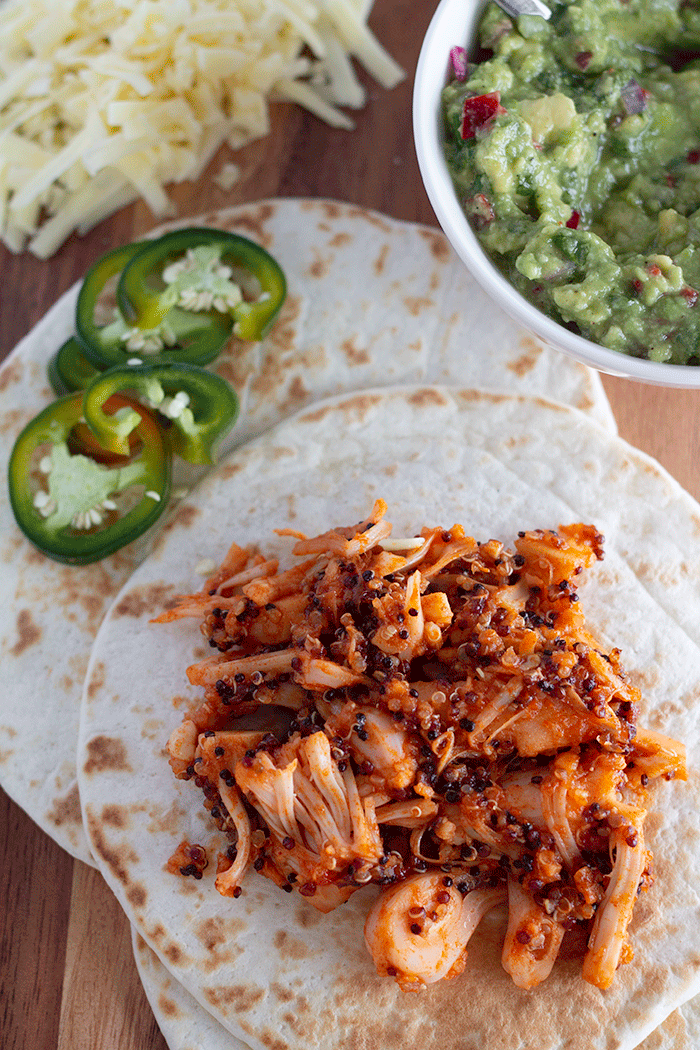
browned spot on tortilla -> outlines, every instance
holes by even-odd
[[[0,751],[0,765],[6,763],[12,757],[14,753],[14,749],[4,749]]]
[[[403,301],[407,309],[412,316],[418,316],[422,310],[431,308],[435,305],[432,299],[425,297],[405,297]]]
[[[529,435],[525,434],[521,434],[509,437],[505,443],[507,448],[512,449],[527,445],[529,441]]]
[[[642,927],[655,918],[658,912],[658,904],[646,894],[642,893],[638,899],[634,909],[633,927],[635,931],[639,931]],[[644,835],[652,833],[646,826]]]
[[[332,259],[324,258],[315,250],[315,258],[307,271],[307,276],[313,277],[319,279],[325,277],[328,273],[331,267]]]
[[[507,362],[507,368],[520,378],[524,376],[536,366],[537,362],[543,351],[543,347],[531,338],[526,336],[521,339],[519,344],[523,352],[515,361]]]
[[[80,601],[89,619],[94,623],[101,618],[104,607],[104,595],[99,593],[83,593],[79,595]]]
[[[202,660],[210,654],[210,650],[208,650],[200,646],[198,646],[193,649],[193,657],[197,660]]]
[[[507,400],[508,395],[494,394],[472,389],[461,389],[457,391],[457,396],[463,401],[469,403],[482,402],[495,404]]]
[[[330,219],[335,219],[339,217],[341,213],[340,206],[330,201],[323,201],[322,204],[323,209],[326,215]]]
[[[344,340],[341,344],[341,346],[349,365],[353,366],[357,365],[368,364],[370,359],[367,349],[356,348],[353,338]]]
[[[37,554],[41,553],[34,548],[30,546],[22,535],[18,531],[2,538],[2,546],[0,549],[0,560],[5,563],[9,563],[14,562],[18,552],[25,547],[24,555],[27,560],[30,553]]]
[[[431,274],[429,288],[430,286],[430,290],[434,292],[439,286],[440,282],[440,276],[436,271],[432,271]]]
[[[133,884],[127,891],[127,898],[134,908],[139,909],[145,906],[147,899],[147,894],[145,888],[140,884]]]
[[[180,1016],[181,1012],[175,1002],[171,999],[167,997],[164,993],[160,993],[158,1000],[158,1004],[160,1009],[165,1016],[176,1018]]]
[[[644,474],[651,474],[653,478],[659,471],[654,463],[639,463],[639,468],[644,471]]]
[[[74,784],[63,798],[54,800],[51,809],[47,814],[47,818],[57,827],[61,827],[68,824],[77,825],[82,825],[82,819],[78,786]]]
[[[68,675],[63,675],[60,680],[60,684],[62,688],[66,693],[70,693],[74,690],[75,686],[74,680]]]
[[[213,366],[213,370],[237,389],[241,389],[246,382],[249,374],[253,373],[255,369],[254,356],[251,349],[252,344],[233,337],[225,346],[221,354]]]
[[[178,945],[173,942],[169,941],[166,931],[161,923],[157,923],[150,929],[146,929],[147,936],[158,946],[159,951],[163,954],[175,965],[186,965],[190,962],[188,958]]]
[[[271,452],[271,459],[276,460],[287,458],[294,457],[295,453],[294,449],[284,446],[274,446]]]
[[[644,669],[634,668],[627,670],[634,685],[642,691],[651,693],[652,690],[658,688],[662,681],[662,676],[657,666],[651,665]]]
[[[419,233],[428,244],[433,255],[439,262],[446,263],[450,257],[450,249],[445,237],[436,231],[425,229],[420,229]]]
[[[296,403],[305,400],[308,396],[309,392],[302,381],[301,377],[296,376],[293,380],[289,388],[288,394],[285,400],[285,406],[291,407]]]
[[[409,397],[409,401],[413,404],[419,407],[425,407],[430,405],[443,406],[448,404],[448,400],[440,391],[430,388],[423,388],[416,391]]]
[[[333,406],[326,406],[305,414],[302,418],[302,423],[313,423],[318,422],[325,418],[325,416],[334,411]]]
[[[87,672],[87,668],[89,660],[89,653],[79,653],[70,657],[68,663],[69,669],[76,679],[80,681],[84,681]]]
[[[352,241],[353,239],[351,235],[342,231],[335,234],[331,239],[329,243],[332,247],[340,247]]]
[[[224,921],[223,917],[217,916],[203,920],[194,927],[195,934],[209,953],[214,952],[216,948],[227,943],[229,938],[246,930],[246,925],[241,919],[229,918]]]
[[[305,1029],[295,1014],[290,1011],[286,1011],[283,1015],[283,1019],[288,1026],[299,1036],[303,1036],[305,1032]]]
[[[0,731],[1,731],[11,738],[15,738],[17,735],[17,730],[13,727],[9,725],[0,725]]]
[[[114,612],[114,616],[127,616],[137,618],[141,617],[144,613],[156,614],[174,607],[176,602],[172,596],[174,588],[171,584],[153,583],[137,587],[130,591],[125,596],[117,605]]]
[[[141,727],[141,735],[142,739],[155,740],[163,737],[163,724],[161,718],[149,718],[142,722]],[[118,697],[116,702],[119,702]]]
[[[104,662],[98,661],[93,669],[90,679],[87,685],[87,695],[88,701],[93,700],[98,693],[104,686],[106,678],[106,668]]]
[[[294,997],[294,993],[288,988],[276,982],[270,984],[270,990],[275,997],[281,1002],[286,1003],[290,1002]]]
[[[161,923],[156,923],[151,929],[146,931],[148,935],[162,951],[162,948],[167,939],[167,937],[165,929]]]
[[[196,896],[199,891],[199,884],[195,879],[178,876],[178,891],[181,896]],[[166,870],[165,865],[162,870]],[[168,874],[172,876],[172,872]]]
[[[282,929],[275,934],[274,941],[275,946],[279,952],[282,959],[287,959],[300,960],[308,957],[311,953],[305,943],[299,939],[292,936]]]
[[[289,1044],[280,1037],[266,1028],[260,1034],[260,1040],[267,1050],[289,1050]]]
[[[678,701],[671,700],[662,702],[656,705],[653,710],[649,712],[646,721],[649,728],[659,732],[667,732],[669,726],[672,726],[677,719],[683,717],[685,708],[683,704]]]
[[[0,414],[0,432],[5,433],[11,433],[15,432],[18,434],[23,428],[33,417],[26,409],[14,409]]]
[[[377,257],[374,261],[373,265],[374,273],[378,278],[384,270],[387,256],[391,247],[386,242],[382,247]]]
[[[658,564],[645,560],[637,560],[630,557],[629,562],[630,566],[638,577],[661,584],[666,587],[672,588],[678,585],[679,581],[677,573],[673,571],[673,567],[667,567],[664,563]]]
[[[591,411],[594,406],[594,402],[587,394],[583,394],[579,400],[577,406],[580,410],[586,412]]]
[[[288,349],[266,345],[263,358],[259,368],[252,373],[250,383],[251,406],[259,405],[265,408],[270,404],[277,407],[277,412],[299,407],[299,399],[308,397],[307,383],[313,383],[316,378],[321,375],[328,365],[328,355],[323,345],[310,345],[301,350],[293,348],[291,353]]]
[[[205,989],[204,994],[211,1004],[216,1007],[231,1006],[236,1013],[246,1012],[250,1010],[265,997],[265,991],[261,988],[251,985],[238,985],[226,985]]]
[[[128,826],[129,822],[128,810],[123,806],[116,804],[107,805],[102,808],[101,816],[103,823],[116,828],[122,829]]]
[[[181,964],[184,958],[184,954],[178,945],[171,943],[164,948],[164,954],[173,965],[177,965]]]
[[[131,878],[127,869],[127,865],[138,863],[138,857],[132,849],[125,845],[112,847],[108,842],[103,832],[102,825],[88,805],[86,811],[86,819],[93,849],[101,856],[117,879],[127,888],[131,886]]]
[[[362,394],[349,399],[341,404],[341,407],[346,416],[352,418],[357,417],[361,422],[371,408],[381,402],[381,396],[377,395]]]
[[[520,378],[521,378],[534,368],[536,364],[536,358],[529,354],[523,354],[515,360],[506,362],[506,367]]]
[[[117,771],[131,772],[132,770],[127,760],[125,745],[121,740],[101,735],[89,741],[87,747],[89,757],[84,766],[84,772],[89,775],[94,772]]]
[[[200,514],[200,508],[192,504],[182,504],[167,522],[163,528],[162,532],[169,532],[177,527],[181,527],[187,529],[191,528]]]
[[[309,905],[300,904],[295,910],[295,915],[297,923],[303,928],[312,928],[319,925],[323,921],[323,917],[318,910]]]
[[[231,222],[226,224],[230,229],[243,230],[253,235],[255,239],[266,247],[271,241],[271,236],[264,226],[276,211],[272,204],[263,203],[242,213],[237,213],[232,217]],[[220,225],[222,217],[215,215],[210,218],[214,224]]]
[[[327,414],[337,412],[340,408],[349,420],[356,417],[362,421],[369,410],[382,400],[380,395],[360,394],[346,400],[337,405],[328,405],[305,414],[301,419],[302,423],[312,423],[321,421]]]
[[[353,218],[357,218],[362,219],[376,228],[388,234],[392,232],[392,227],[382,216],[378,214],[357,206],[351,206],[347,208],[347,213]]]
[[[226,480],[230,479],[243,469],[238,462],[232,462],[230,463],[226,463],[221,467],[220,467],[218,472],[221,479]]]
[[[283,351],[288,350],[295,343],[297,332],[295,325],[301,313],[302,298],[298,296],[288,296],[272,329],[267,338],[266,343]]]
[[[210,973],[222,966],[230,966],[243,950],[239,942],[242,935],[247,929],[245,922],[236,918],[217,917],[203,920],[194,928],[194,933],[206,948],[206,956],[203,963],[204,970]]]
[[[20,382],[23,375],[23,366],[22,362],[19,358],[15,358],[12,362],[0,370],[0,393],[5,391],[10,384]]]
[[[392,477],[396,475],[398,468],[397,464],[391,464],[384,468],[384,472],[387,476]]]
[[[42,634],[41,630],[34,622],[32,618],[31,613],[27,608],[19,612],[17,618],[17,633],[18,637],[16,642],[10,651],[13,656],[18,657],[29,648],[40,640]]]

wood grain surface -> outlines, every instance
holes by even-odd
[[[99,875],[61,851],[0,790],[0,902],[0,1048],[6,1050],[164,1050],[166,1045],[154,1021],[133,965],[127,921]],[[436,224],[422,185],[413,148],[411,125],[412,79],[422,38],[436,1],[377,0],[371,19],[372,28],[409,73],[405,82],[392,92],[383,91],[364,77],[370,95],[352,133],[334,130],[291,106],[274,107],[271,135],[235,155],[244,177],[232,192],[223,192],[209,179],[228,156],[218,155],[198,184],[182,184],[171,191],[183,217],[214,208],[273,196],[328,197],[367,205],[397,218]],[[26,334],[60,295],[106,250],[134,239],[156,224],[145,205],[139,203],[113,216],[83,239],[71,238],[53,259],[45,263],[28,255],[14,256],[0,248],[0,360]],[[700,498],[700,393],[663,389],[606,377],[604,381],[622,436],[655,457],[695,496]]]

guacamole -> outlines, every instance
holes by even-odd
[[[552,19],[523,15],[515,22],[493,3],[487,8],[479,30],[484,60],[468,66],[460,49],[455,50],[453,79],[443,91],[446,157],[463,209],[486,250],[508,279],[543,312],[583,335],[613,350],[656,361],[700,365],[700,60],[687,50],[700,47],[700,0],[565,0],[552,4]]]

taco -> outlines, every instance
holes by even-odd
[[[493,539],[479,542],[459,524],[422,527],[416,535],[394,536],[385,501],[377,498],[367,518],[349,526],[333,525],[315,538],[293,530],[292,567],[234,543],[199,593],[183,596],[153,622],[167,624],[185,618],[199,620],[199,632],[217,652],[187,667],[188,682],[202,687],[200,701],[172,731],[167,745],[172,773],[203,792],[203,804],[231,844],[218,858],[215,888],[224,897],[237,899],[251,870],[327,914],[370,885],[380,890],[364,924],[364,939],[380,976],[390,976],[407,992],[462,974],[470,937],[485,915],[502,904],[509,910],[501,963],[518,988],[532,989],[549,977],[568,931],[588,939],[581,976],[600,989],[610,988],[619,965],[631,956],[626,934],[640,893],[653,885],[653,858],[643,830],[658,780],[687,779],[684,744],[648,728],[638,719],[641,691],[629,681],[616,648],[608,652],[588,629],[578,590],[584,571],[604,557],[603,538],[593,526],[577,523],[519,532],[512,549]],[[174,873],[201,878],[209,858],[202,845],[183,842],[167,865]],[[274,729],[250,723],[282,708],[288,719]]]
[[[263,343],[230,342],[215,368],[241,393],[241,417],[228,442],[232,448],[299,408],[329,394],[375,384],[431,380],[496,384],[505,390],[537,390],[588,411],[605,426],[615,427],[598,375],[540,345],[493,306],[469,278],[438,231],[398,222],[359,208],[331,202],[279,200],[211,213],[196,222],[246,234],[270,249],[286,269],[290,293],[280,322]],[[59,566],[36,551],[17,530],[8,501],[0,501],[0,557],[4,566],[0,634],[7,674],[0,704],[0,783],[43,829],[75,856],[92,863],[82,827],[74,766],[79,700],[92,641],[110,602],[149,550],[148,538],[95,565],[79,568]],[[51,398],[45,369],[58,346],[73,332],[77,286],[63,296],[17,348],[0,372],[0,449],[4,465],[19,431]]]
[[[236,453],[186,502],[187,518],[165,535],[119,597],[97,637],[83,698],[78,771],[86,824],[99,866],[138,930],[178,981],[228,1030],[252,1046],[333,1047],[412,1045],[451,1047],[633,1048],[700,986],[700,910],[690,880],[700,847],[694,816],[700,790],[697,774],[700,629],[692,614],[700,519],[697,506],[657,465],[576,412],[539,399],[430,387],[367,392],[315,406]],[[506,541],[518,532],[586,520],[606,535],[606,561],[591,569],[581,594],[591,629],[607,648],[620,647],[633,685],[643,692],[640,720],[651,729],[688,742],[689,784],[658,792],[644,828],[655,856],[656,885],[638,901],[630,928],[635,959],[619,969],[606,993],[580,980],[581,952],[572,939],[564,938],[557,963],[540,989],[515,989],[500,964],[505,915],[490,911],[470,941],[465,973],[408,996],[391,979],[378,977],[363,944],[362,930],[373,899],[371,890],[354,893],[346,903],[325,915],[265,879],[244,878],[242,896],[224,900],[214,890],[215,872],[207,868],[199,880],[168,872],[167,861],[182,838],[225,853],[228,841],[218,836],[192,788],[172,780],[162,748],[181,710],[193,708],[201,697],[183,675],[183,665],[204,659],[207,651],[192,644],[191,624],[182,620],[158,628],[147,623],[180,595],[198,590],[188,566],[208,557],[218,563],[232,543],[256,545],[289,564],[289,536],[268,543],[272,524],[314,537],[337,521],[362,521],[364,509],[380,496],[390,505],[396,534],[411,537],[419,526],[465,521],[472,536]],[[140,672],[123,678],[126,663]]]

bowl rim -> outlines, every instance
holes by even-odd
[[[700,366],[660,363],[637,358],[606,348],[572,332],[542,313],[514,288],[493,264],[473,232],[459,204],[442,150],[442,120],[440,96],[448,74],[450,47],[459,44],[459,35],[449,44],[450,27],[454,24],[454,10],[467,12],[466,0],[440,0],[425,35],[418,61],[414,81],[412,106],[414,143],[421,175],[429,199],[439,223],[456,252],[472,275],[492,299],[512,317],[554,348],[604,373],[654,385],[690,389],[700,387]],[[471,8],[485,7],[484,0],[473,0]]]

